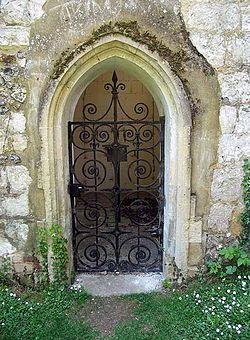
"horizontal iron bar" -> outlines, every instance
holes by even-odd
[[[88,121],[86,122],[83,121],[79,122],[68,122],[69,125],[105,125],[109,124],[113,125],[116,123],[113,121]],[[131,125],[140,124],[140,125],[145,124],[152,125],[161,124],[161,121],[152,121],[135,120],[131,120],[129,121],[117,121],[116,124],[127,124]]]

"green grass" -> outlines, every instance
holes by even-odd
[[[27,340],[42,339],[93,339],[95,333],[85,324],[74,321],[70,318],[70,314],[80,306],[87,298],[87,294],[83,292],[78,292],[74,290],[69,290],[64,288],[56,289],[49,289],[48,291],[40,293],[29,292],[25,294],[21,298],[12,293],[10,289],[1,287],[0,290],[0,339],[10,339],[8,340],[23,339]]]
[[[225,280],[219,283],[195,283],[187,290],[182,292],[174,291],[169,297],[165,294],[147,294],[135,295],[124,298],[124,304],[127,299],[137,301],[138,306],[135,310],[133,319],[117,326],[113,336],[105,338],[114,340],[153,339],[161,340],[182,339],[209,339],[213,340],[220,339],[250,339],[250,275],[231,281]],[[53,289],[40,293],[27,293],[19,297],[15,296],[10,289],[2,287],[0,291],[0,338],[6,340],[25,339],[101,339],[99,335],[91,329],[90,325],[80,322],[77,317],[77,310],[83,306],[89,297],[85,293],[67,289],[57,290]]]
[[[190,289],[185,292],[175,292],[169,298],[161,294],[138,295],[131,298],[140,302],[140,305],[136,312],[136,319],[138,319],[118,327],[115,336],[111,339],[155,339],[159,340],[184,339],[250,339],[250,276],[231,281],[224,280],[220,283],[204,283]]]

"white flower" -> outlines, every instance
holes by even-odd
[[[218,287],[218,291],[219,290],[222,288]]]
[[[221,331],[217,328],[216,331],[218,333]]]
[[[233,327],[230,325],[228,325],[228,328],[231,329]]]
[[[182,300],[182,297],[179,297],[179,300]]]
[[[196,294],[196,298],[199,298],[200,295],[198,294]]]
[[[230,293],[230,290],[228,288],[227,293]]]
[[[242,281],[242,286],[245,287],[246,286],[246,282],[244,281]]]
[[[234,296],[236,293],[236,291],[233,291]]]
[[[28,305],[28,302],[25,302],[26,305]]]
[[[240,324],[238,324],[238,328],[241,328],[243,326]]]
[[[242,310],[240,310],[240,313],[244,313],[244,311]]]
[[[239,330],[237,330],[237,333],[240,334],[242,332]]]
[[[215,300],[213,296],[211,299],[213,302]]]
[[[0,324],[3,326],[6,324],[3,322]]]
[[[2,304],[3,305],[6,303],[3,301]]]
[[[239,274],[238,279],[241,279],[241,276]]]
[[[227,299],[225,297],[221,297],[223,298],[221,299],[225,301]]]

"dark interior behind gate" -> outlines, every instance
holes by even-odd
[[[119,91],[126,91],[126,85],[119,82],[115,71],[111,83],[106,83],[104,88],[110,96],[110,103],[106,111],[100,112],[94,103],[84,104],[82,122],[68,122],[69,146],[70,178],[69,190],[71,197],[72,207],[73,241],[75,267],[77,271],[91,272],[153,272],[162,270],[162,246],[164,195],[164,151],[163,147],[164,131],[164,119],[155,120],[149,119],[150,115],[149,109],[146,104],[139,102],[133,105],[133,112],[125,111],[119,97]]]

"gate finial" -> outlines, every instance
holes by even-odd
[[[114,70],[112,78],[113,84],[114,82],[115,86],[118,80],[118,78],[115,70]]]

